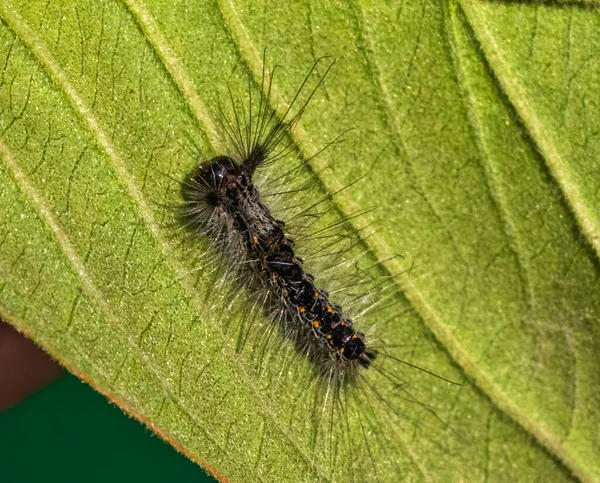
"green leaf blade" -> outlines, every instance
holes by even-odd
[[[284,67],[274,87],[282,100],[291,99],[299,79],[318,54],[338,55],[337,69],[309,107],[294,140],[307,156],[348,127],[360,128],[349,136],[353,155],[325,170],[333,158],[317,157],[311,167],[327,195],[367,171],[366,181],[335,197],[335,207],[344,215],[377,201],[385,215],[384,230],[365,241],[375,260],[406,252],[407,262],[386,261],[390,274],[403,270],[416,260],[416,273],[398,280],[397,304],[390,318],[379,319],[377,328],[398,343],[426,344],[413,361],[444,374],[466,374],[475,384],[438,391],[429,379],[419,387],[458,433],[439,431],[426,424],[413,435],[403,429],[391,430],[389,443],[373,449],[381,481],[471,479],[494,477],[569,479],[569,471],[586,481],[599,475],[594,453],[598,415],[594,407],[598,331],[597,257],[577,235],[582,218],[567,195],[566,205],[529,136],[528,124],[499,75],[500,85],[485,66],[496,64],[477,51],[478,25],[471,17],[492,8],[476,2],[443,6],[417,3],[387,10],[364,3],[332,7],[312,5],[263,9],[227,2],[189,6],[131,2],[46,5],[34,2],[2,7],[5,67],[1,95],[3,189],[4,233],[25,235],[34,251],[18,249],[25,241],[3,244],[1,313],[62,360],[69,367],[195,459],[234,481],[298,481],[357,478],[350,467],[355,462],[370,467],[357,421],[351,419],[357,446],[340,450],[335,477],[329,475],[328,463],[312,445],[310,413],[294,404],[311,379],[306,361],[295,362],[294,374],[276,377],[286,358],[275,354],[264,378],[255,377],[249,357],[235,355],[235,341],[221,326],[244,311],[243,303],[216,311],[210,281],[193,262],[178,257],[160,204],[178,197],[165,173],[179,180],[195,162],[185,140],[188,132],[207,157],[222,149],[211,110],[231,82],[244,91],[246,67],[260,86],[262,46]],[[584,170],[578,189],[592,213],[594,182]],[[552,131],[566,153],[579,125],[572,124],[566,136]],[[554,119],[557,113],[538,108],[533,95],[531,113]],[[553,16],[570,15],[574,7],[565,7]],[[26,224],[18,215],[27,209]]]

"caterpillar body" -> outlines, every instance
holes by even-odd
[[[228,144],[227,153],[199,161],[180,183],[183,202],[180,208],[179,217],[184,226],[196,236],[209,240],[212,252],[229,268],[224,279],[232,279],[276,323],[285,338],[295,346],[297,353],[307,355],[316,369],[314,409],[315,434],[322,419],[327,419],[329,454],[331,471],[335,472],[335,445],[342,444],[345,438],[352,447],[352,436],[348,434],[348,420],[351,411],[356,411],[362,439],[376,480],[380,471],[371,454],[370,444],[386,446],[387,439],[381,417],[405,418],[404,414],[395,410],[388,400],[389,392],[399,393],[403,400],[415,404],[439,419],[436,414],[407,390],[405,380],[377,362],[381,359],[406,365],[447,382],[451,381],[389,354],[387,346],[357,329],[346,306],[336,304],[337,290],[329,292],[316,282],[321,274],[317,272],[315,277],[305,269],[305,264],[296,247],[295,233],[290,233],[288,221],[279,220],[254,178],[269,165],[286,158],[293,149],[290,136],[311,99],[332,67],[333,61],[294,115],[290,113],[305,85],[322,59],[318,59],[308,73],[284,114],[278,117],[271,105],[273,72],[267,74],[264,62],[259,102],[254,105],[250,88],[247,105],[237,102],[230,90],[229,95],[233,114],[226,115],[221,108],[218,118]],[[367,371],[373,372],[387,385],[385,390],[366,378]],[[370,479],[362,471],[353,477],[359,481]],[[360,291],[364,287],[351,278]],[[336,434],[342,434],[342,440],[338,441]],[[374,293],[384,290],[379,286]],[[334,425],[336,418],[343,419]]]
[[[260,279],[269,296],[269,306],[284,306],[288,316],[284,318],[296,344],[309,348],[308,352],[320,366],[335,368],[342,365],[351,374],[348,368],[368,367],[376,355],[375,351],[367,348],[364,335],[353,327],[352,321],[342,313],[342,307],[332,304],[326,291],[315,287],[314,276],[304,270],[302,260],[294,253],[294,240],[284,233],[285,222],[274,218],[268,206],[261,201],[260,195],[252,180],[254,169],[266,160],[264,153],[253,153],[240,164],[228,156],[219,156],[199,165],[190,181],[184,185],[183,196],[186,201],[185,216],[195,226],[204,226],[206,232],[211,233],[215,241],[222,240],[227,232],[231,245],[230,250],[243,251],[250,272]]]
[[[253,176],[260,167],[281,157],[283,152],[278,151],[284,136],[288,135],[298,121],[321,80],[297,114],[289,121],[276,119],[272,113],[268,113],[266,105],[271,96],[270,80],[265,96],[260,99],[257,118],[253,120],[252,98],[245,113],[235,115],[235,125],[222,113],[220,122],[233,146],[229,155],[221,155],[200,163],[192,171],[182,185],[183,209],[182,216],[184,223],[200,235],[210,238],[226,259],[243,257],[241,264],[250,279],[249,288],[266,292],[267,311],[279,313],[283,310],[282,320],[286,336],[314,361],[323,377],[338,384],[344,384],[356,378],[360,370],[368,368],[378,352],[368,346],[365,335],[354,327],[352,320],[344,314],[342,307],[331,302],[327,291],[315,286],[315,277],[304,270],[302,258],[295,253],[294,241],[285,231],[286,223],[274,217],[253,181]],[[307,76],[299,91],[317,66],[318,60]],[[240,119],[248,123],[240,127]]]

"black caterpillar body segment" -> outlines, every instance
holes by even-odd
[[[367,348],[364,335],[353,327],[352,321],[343,314],[341,307],[332,304],[326,291],[316,288],[313,275],[304,271],[302,259],[295,254],[293,239],[285,234],[285,223],[274,218],[269,207],[263,202],[252,178],[255,168],[262,160],[257,163],[256,156],[252,156],[240,163],[227,156],[219,156],[198,165],[183,188],[183,195],[187,208],[184,215],[189,225],[202,228],[218,242],[227,238],[232,249],[243,254],[250,277],[261,281],[262,289],[267,291],[269,307],[284,307],[287,314],[283,318],[284,323],[291,326],[283,328],[304,350],[311,340],[308,352],[320,362],[331,362],[321,367],[321,372],[330,377],[332,368],[341,365],[345,370],[345,376],[352,375],[352,368],[360,366],[367,368],[376,356],[376,351]]]

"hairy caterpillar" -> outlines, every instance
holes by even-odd
[[[278,117],[271,105],[273,93],[273,72],[267,74],[264,65],[259,99],[256,103],[249,88],[247,104],[237,102],[230,90],[231,115],[220,110],[219,121],[228,143],[227,153],[198,161],[180,185],[183,202],[179,213],[181,222],[192,235],[209,241],[218,263],[226,268],[222,278],[243,290],[251,305],[268,314],[273,322],[264,343],[278,344],[271,336],[273,327],[278,328],[297,353],[309,359],[315,367],[315,393],[314,408],[316,433],[324,413],[328,413],[326,427],[329,456],[333,472],[335,456],[336,432],[348,432],[342,423],[350,411],[365,411],[359,418],[361,434],[343,436],[363,438],[375,479],[379,479],[377,463],[372,457],[369,442],[385,446],[386,440],[379,414],[371,407],[358,407],[371,404],[370,398],[376,398],[378,411],[395,413],[384,393],[391,390],[401,393],[403,398],[438,416],[405,389],[406,381],[390,370],[375,363],[381,359],[408,365],[425,373],[447,380],[390,354],[388,345],[358,330],[349,315],[353,312],[343,304],[337,305],[336,295],[339,290],[328,292],[319,281],[321,273],[315,270],[315,277],[305,269],[305,260],[297,254],[312,255],[298,251],[294,237],[290,235],[288,220],[282,221],[275,216],[267,197],[255,180],[255,176],[287,157],[292,151],[288,139],[314,95],[331,69],[333,61],[294,115],[292,110],[310,77],[322,60],[318,59],[310,70],[283,116]],[[345,282],[364,292],[360,298],[383,293],[384,288],[378,284],[373,291],[358,281],[356,274]],[[388,384],[385,391],[365,378],[368,372],[374,372]],[[297,174],[298,165],[278,177],[279,185],[284,185]],[[302,238],[308,238],[309,226],[301,224],[299,231]],[[321,202],[317,201],[306,209],[300,208],[295,211],[305,214]],[[285,186],[283,196],[299,190]],[[368,479],[362,471],[354,478],[360,481]],[[332,228],[326,226],[315,231],[322,233]],[[325,243],[330,248],[335,243]],[[384,297],[369,308],[383,301]]]
[[[346,377],[355,378],[361,368],[368,368],[377,352],[367,346],[364,334],[354,328],[351,320],[343,314],[341,307],[332,303],[327,292],[315,286],[313,275],[304,270],[302,259],[295,254],[293,239],[285,233],[285,222],[275,219],[253,182],[253,176],[257,168],[270,161],[281,140],[299,119],[301,111],[289,122],[273,122],[273,117],[267,118],[264,104],[271,96],[270,86],[264,99],[260,98],[258,122],[249,121],[246,129],[225,124],[234,148],[232,155],[215,157],[198,165],[183,185],[182,194],[185,201],[183,216],[188,225],[200,234],[211,238],[215,245],[220,246],[226,258],[242,258],[246,271],[251,278],[250,287],[267,293],[267,303],[270,310],[276,312],[281,307],[285,313],[281,319],[286,333],[320,368],[321,375],[332,381],[343,381]],[[253,111],[250,104],[248,112]]]

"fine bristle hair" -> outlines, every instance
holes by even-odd
[[[234,160],[240,165],[244,165],[248,173],[252,174],[262,164],[274,162],[288,155],[293,148],[293,144],[286,139],[297,124],[313,96],[335,63],[335,59],[331,62],[317,84],[298,110],[291,116],[292,110],[296,104],[303,89],[320,62],[324,61],[328,57],[321,57],[315,62],[303,81],[282,117],[278,117],[271,104],[273,93],[273,80],[277,65],[268,73],[263,61],[263,68],[260,94],[256,108],[256,102],[252,97],[252,90],[249,85],[247,106],[243,101],[237,101],[230,88],[228,88],[229,100],[233,109],[233,119],[228,116],[220,103],[218,121],[229,142],[228,156]]]
[[[399,399],[414,405],[445,426],[445,422],[413,392],[398,367],[404,367],[441,381],[455,383],[403,359],[394,346],[386,343],[373,328],[359,325],[366,314],[382,313],[397,302],[397,289],[392,281],[401,274],[382,275],[380,260],[361,265],[362,259],[370,260],[362,241],[375,232],[371,223],[359,226],[355,221],[371,211],[373,207],[341,217],[331,216],[330,201],[338,192],[314,199],[315,185],[303,172],[311,159],[343,141],[335,139],[310,157],[299,156],[293,137],[294,129],[336,62],[326,56],[316,60],[287,106],[278,114],[273,81],[277,67],[268,72],[264,56],[259,95],[254,95],[249,76],[247,96],[236,96],[229,86],[226,105],[218,103],[216,115],[227,151],[206,160],[199,151],[194,166],[179,184],[182,201],[178,209],[177,224],[194,239],[209,245],[201,255],[203,271],[214,277],[212,294],[223,294],[222,312],[239,301],[247,307],[243,319],[233,323],[223,315],[225,331],[236,334],[236,350],[241,354],[250,351],[259,376],[271,359],[283,350],[285,365],[272,372],[283,379],[286,372],[293,374],[299,359],[309,360],[313,368],[311,374],[295,375],[300,386],[292,407],[311,406],[312,449],[328,454],[330,470],[334,474],[337,449],[340,445],[361,447],[367,463],[351,470],[355,481],[380,480],[381,463],[373,457],[374,447],[385,447],[391,436],[384,421],[390,419],[397,425],[408,416],[394,403]],[[323,63],[326,67],[311,88],[307,88]],[[357,421],[358,433],[351,434],[349,420]],[[370,468],[371,477],[365,473],[365,467]]]

